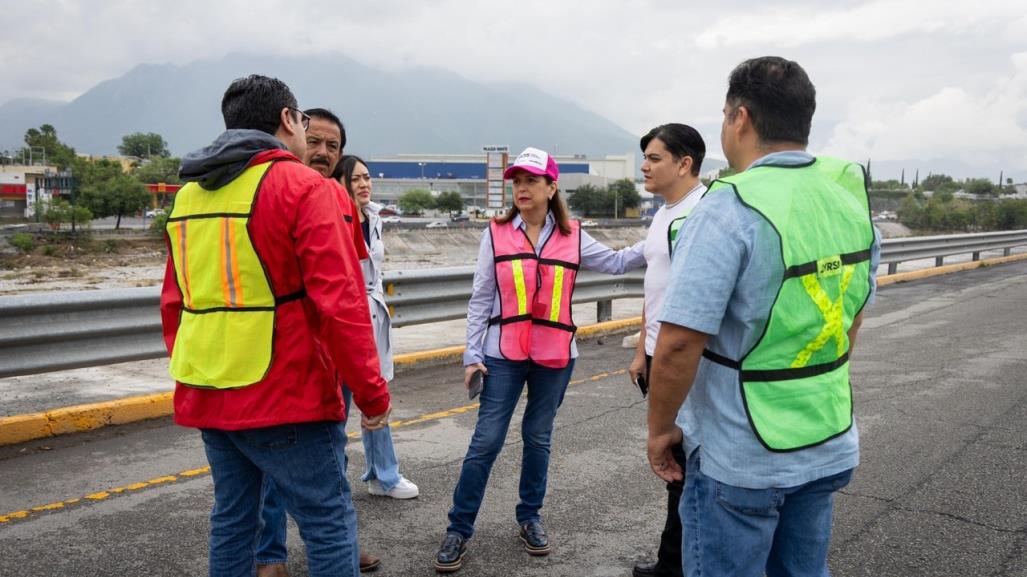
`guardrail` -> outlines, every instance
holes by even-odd
[[[882,242],[882,253],[881,264],[888,264],[888,274],[895,274],[900,263],[915,260],[935,258],[935,266],[943,266],[945,257],[970,253],[973,261],[979,261],[981,252],[1003,250],[1003,256],[1009,256],[1013,247],[1027,245],[1027,230],[982,233],[886,239]]]
[[[162,357],[166,355],[158,311],[159,287],[97,291],[35,294],[0,297],[0,378]],[[443,321],[464,317],[471,290],[474,266],[384,272],[387,297],[396,327]],[[945,257],[970,253],[975,261],[983,251],[1002,250],[1007,256],[1012,248],[1027,245],[1027,230],[1018,231],[884,240],[881,263],[888,265],[889,274],[894,274],[900,262],[929,258],[941,265]],[[572,299],[575,304],[597,302],[599,320],[609,319],[613,299],[642,297],[643,270],[617,277],[582,270]]]

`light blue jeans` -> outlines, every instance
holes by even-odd
[[[296,521],[307,549],[309,573],[312,577],[329,576],[355,576],[359,575],[356,517],[346,476],[345,433],[339,422],[312,422],[238,431],[206,429],[201,431],[214,485],[214,504],[211,514],[209,573],[210,577],[252,577],[255,571],[257,542],[261,515],[262,483],[272,478],[278,489],[278,500]]]
[[[262,524],[256,552],[257,565],[285,563],[287,559],[286,537],[287,529],[285,509],[272,479],[266,479],[262,489],[263,501],[261,517]],[[392,489],[400,480],[398,460],[394,448],[390,426],[373,431],[362,430],[361,434],[365,453],[366,468],[361,480],[365,482],[376,478],[386,491]],[[343,392],[347,423],[352,399],[351,391],[343,384]]]
[[[795,487],[762,489],[748,489],[725,484],[704,475],[700,470],[700,450],[695,450],[688,458],[685,487],[679,510],[683,523],[682,551],[684,571],[688,577],[724,576],[741,577],[830,577],[827,562],[830,541],[834,493],[848,484],[852,475],[852,469]]]

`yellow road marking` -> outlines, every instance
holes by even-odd
[[[37,513],[62,509],[68,506],[84,502],[102,501],[127,491],[136,491],[162,484],[172,483],[210,473],[210,466],[186,470],[173,475],[166,475],[143,482],[138,482],[93,493],[84,496],[38,506],[25,510],[0,515],[0,525],[16,520],[25,519]],[[480,403],[473,403],[463,406],[431,413],[408,419],[391,421],[390,426],[395,429],[447,418],[471,412],[479,408]],[[571,380],[569,386],[598,381],[605,378],[625,374],[625,369],[600,373],[586,378]],[[359,432],[355,431],[347,434],[348,439],[355,440],[360,438]]]

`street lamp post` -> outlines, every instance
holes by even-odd
[[[426,163],[424,162],[418,162],[419,167],[420,165],[421,173],[421,178],[423,181],[425,177],[424,170]]]

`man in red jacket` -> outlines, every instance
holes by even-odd
[[[221,107],[227,129],[209,147],[184,156],[180,175],[187,184],[180,190],[167,226],[169,257],[161,299],[162,322],[176,384],[174,420],[180,425],[200,428],[214,483],[214,505],[211,515],[210,576],[252,576],[264,475],[273,480],[305,539],[310,576],[358,574],[356,519],[345,474],[344,406],[335,370],[350,385],[365,428],[383,427],[392,408],[386,382],[382,380],[364,290],[355,233],[355,207],[334,188],[338,186],[302,164],[308,117],[300,111],[291,90],[279,80],[255,75],[234,81],[224,94]]]

